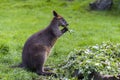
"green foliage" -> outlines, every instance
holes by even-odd
[[[84,80],[87,80],[90,73],[94,72],[92,71],[100,72],[102,74],[107,75],[105,74],[111,75],[115,75],[115,76],[119,74],[120,74],[120,44],[114,44],[110,42],[106,43],[103,43],[100,45],[91,46],[85,49],[78,49],[71,52],[68,56],[68,57],[63,64],[59,65],[61,66],[60,71],[63,71],[64,75],[69,75],[66,77],[70,77],[73,74],[76,69],[79,70],[79,75],[81,72],[84,76],[85,77]]]

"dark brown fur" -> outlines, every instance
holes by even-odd
[[[46,60],[49,54],[51,49],[54,45],[57,39],[68,30],[66,27],[68,25],[66,21],[54,11],[53,10],[54,17],[50,24],[47,28],[32,35],[26,42],[23,49],[22,56],[22,64],[19,66],[27,68],[31,70],[34,70],[37,74],[42,75],[50,75],[53,73],[49,72],[45,72],[44,69],[44,67],[43,67]],[[64,28],[61,30],[59,30],[59,26],[63,26]],[[65,24],[63,24],[59,21],[61,20],[63,19]]]

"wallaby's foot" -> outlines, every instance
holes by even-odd
[[[54,77],[58,76],[54,73],[50,72],[37,72],[38,75],[47,76],[56,76]]]
[[[48,71],[53,70],[53,68],[45,67],[44,66],[44,71]]]

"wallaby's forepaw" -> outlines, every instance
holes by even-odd
[[[67,29],[66,27],[62,29],[61,32],[64,33],[67,31],[68,31],[68,27]]]
[[[68,28],[67,27],[63,28],[66,30],[64,31],[68,31]]]

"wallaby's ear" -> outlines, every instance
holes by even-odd
[[[56,11],[53,11],[53,15],[56,17],[58,17],[58,13],[57,15]]]

